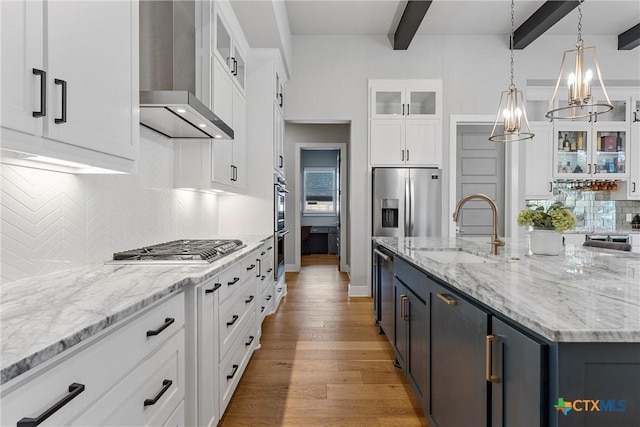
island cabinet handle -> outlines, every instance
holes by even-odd
[[[156,404],[157,402],[170,387],[172,385],[172,381],[167,379],[166,379],[164,380],[163,381],[163,385],[159,392],[151,399],[145,399],[144,402],[144,406],[150,406]]]
[[[165,318],[165,323],[157,329],[153,330],[149,330],[146,332],[146,336],[149,337],[158,335],[176,321],[175,320],[174,318]]]
[[[273,248],[274,247],[271,246],[267,247],[267,251],[268,249],[269,251],[273,249]]]
[[[405,295],[400,295],[400,317],[404,320],[408,320],[406,319],[405,310],[405,299],[408,297]]]
[[[448,305],[453,306],[457,305],[457,301],[453,299],[449,298],[444,294],[440,293],[437,293],[437,297]]]
[[[68,394],[38,416],[34,418],[24,417],[17,422],[17,427],[34,427],[39,425],[52,415],[64,407],[68,403],[80,394],[85,390],[85,385],[77,383],[72,383],[68,388]]]
[[[250,295],[248,299],[246,301],[245,299],[245,304],[248,304],[253,301],[254,297],[253,295]]]
[[[248,340],[245,344],[245,346],[250,346],[254,340],[255,337],[253,336],[249,336],[249,342]]]
[[[498,383],[499,379],[497,376],[492,374],[492,342],[499,340],[499,337],[495,335],[487,335],[485,343],[485,376],[487,381],[490,382]]]
[[[231,281],[227,283],[229,287],[230,286],[236,284],[240,279],[239,277],[233,277],[235,278]]]
[[[249,271],[256,267],[256,265],[255,264],[251,264],[250,266],[246,268],[247,270],[248,271]]]

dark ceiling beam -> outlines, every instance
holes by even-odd
[[[618,35],[618,50],[632,50],[640,45],[640,23]]]
[[[535,40],[579,5],[579,1],[547,1],[514,31],[514,49],[523,49]]]
[[[406,50],[410,44],[426,14],[432,2],[433,1],[421,0],[409,0],[394,34],[394,50]]]

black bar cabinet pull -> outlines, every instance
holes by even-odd
[[[226,323],[227,327],[231,326],[238,320],[239,316],[237,315],[233,315],[232,317],[232,321]]]
[[[401,150],[401,161],[402,161],[406,160],[404,158],[404,150]]]
[[[163,383],[163,385],[160,391],[151,399],[145,399],[144,402],[144,406],[147,406],[154,405],[162,396],[169,388],[172,384],[172,380],[164,379],[162,385]]]
[[[405,104],[402,104],[402,114],[404,117],[405,113]]]
[[[237,76],[238,73],[237,68],[237,64],[238,64],[237,60],[233,57],[232,56],[233,65],[232,74],[235,76]]]
[[[165,323],[157,329],[155,330],[149,330],[146,332],[146,336],[149,337],[158,335],[172,324],[174,323],[175,319],[173,318],[165,318]]]
[[[254,336],[249,336],[249,341],[245,343],[245,346],[250,346],[254,340]]]
[[[247,271],[249,271],[256,267],[256,265],[255,264],[251,264],[248,268],[247,266]]]
[[[232,370],[231,374],[226,376],[227,380],[232,379],[235,375],[239,367],[239,365],[234,365],[236,364],[232,365],[233,370]]]
[[[280,93],[278,94],[280,99],[279,106],[282,107],[283,107],[283,95],[284,94]]]
[[[263,275],[261,277],[261,281],[263,281],[266,277],[267,276]]]
[[[281,155],[279,155],[279,168],[282,168],[283,166],[283,156]]]
[[[272,295],[268,295],[266,298],[267,302],[268,301],[272,299]]]
[[[238,277],[234,277],[234,279],[230,282],[228,282],[228,286],[230,286],[235,284],[241,279]]]
[[[213,288],[211,289],[207,289],[205,290],[205,294],[209,294],[212,293],[218,289],[222,286],[221,283],[215,283]]]
[[[77,383],[72,383],[68,388],[69,394],[54,404],[40,415],[35,418],[24,417],[17,422],[17,427],[34,427],[39,425],[52,415],[59,410],[85,390],[85,385]]]
[[[410,161],[410,151],[408,148],[406,151],[406,160],[409,161]]]
[[[56,124],[67,123],[67,81],[59,79],[54,79],[54,84],[62,86],[62,114],[61,118],[55,118],[54,121]]]
[[[261,312],[264,312],[265,308],[265,306],[261,306]]]
[[[549,183],[549,192],[552,192],[553,190],[553,183],[551,180]]]
[[[633,186],[632,192],[635,193],[636,191],[636,182],[632,182],[632,186]]]
[[[267,249],[268,251],[274,249],[272,248],[274,247],[271,246],[267,247]]]
[[[214,288],[205,290],[205,294],[209,294],[212,293],[218,289],[222,286],[220,283],[215,283],[214,286]]]
[[[254,296],[252,295],[250,295],[248,299],[246,300],[245,301],[246,304],[249,304],[252,300],[253,302]]]
[[[33,117],[42,117],[46,116],[46,71],[34,68],[33,67],[32,71],[34,75],[40,76],[40,111],[33,111],[32,114]]]
[[[261,256],[263,256],[267,253],[264,251],[263,251],[261,252]]]
[[[267,271],[267,273],[271,273],[273,270],[273,268],[268,268]]]

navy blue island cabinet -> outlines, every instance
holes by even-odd
[[[396,365],[403,369],[419,399],[431,427],[477,426],[498,427],[597,427],[640,427],[640,343],[622,343],[594,342],[590,343],[554,342],[519,324],[419,268],[397,254],[393,264],[394,310],[393,333],[389,334],[396,357]]]

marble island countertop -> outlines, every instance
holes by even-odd
[[[173,292],[179,291],[186,285],[202,283],[256,248],[272,235],[264,236],[239,236],[245,247],[210,264],[125,264],[109,263],[90,265],[4,284],[0,288],[0,372],[2,384],[40,364],[119,321],[150,305]]]
[[[497,256],[489,253],[488,237],[468,238],[433,238],[425,237],[403,238],[377,237],[375,241],[424,270],[505,316],[548,339],[557,342],[640,342],[640,255],[634,253],[567,245],[563,254],[556,256],[530,255],[526,239],[506,239],[506,245]],[[462,251],[470,256],[434,255],[442,251],[449,252]]]

